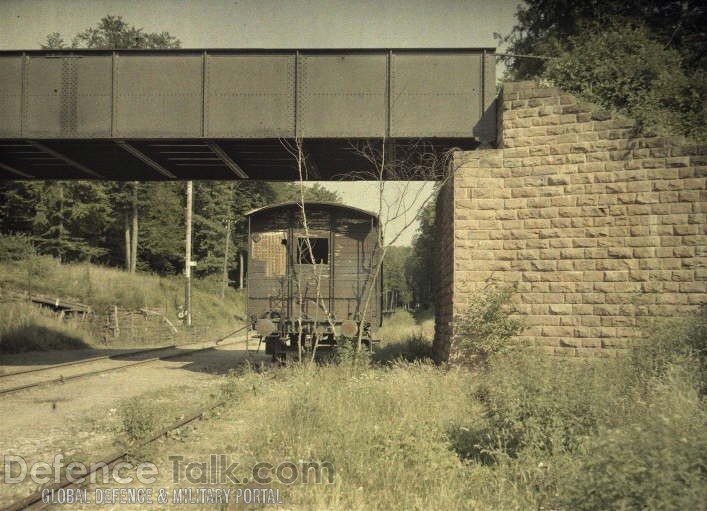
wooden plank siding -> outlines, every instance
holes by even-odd
[[[307,220],[309,237],[326,240],[328,253],[325,263],[301,264],[299,257],[299,239],[306,237],[301,211],[297,204],[287,203],[282,205],[267,207],[249,213],[248,288],[248,316],[257,317],[274,310],[285,318],[294,318],[300,308],[300,293],[304,299],[302,309],[311,319],[326,320],[323,310],[317,306],[317,280],[319,280],[319,299],[334,316],[337,322],[354,318],[363,306],[365,286],[373,277],[371,272],[375,270],[373,255],[378,234],[378,218],[370,213],[338,204],[307,203]],[[376,288],[367,309],[366,319],[374,325],[381,325],[381,278],[376,279]]]

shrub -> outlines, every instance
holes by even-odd
[[[703,311],[695,318],[682,318],[654,326],[651,336],[645,339],[627,357],[592,361],[550,358],[529,349],[494,355],[481,373],[473,394],[485,407],[485,416],[449,425],[450,444],[462,458],[489,466],[497,476],[507,478],[522,495],[537,508],[584,510],[597,509],[703,509],[707,496],[703,483],[707,453],[706,415],[702,398],[704,386],[704,342],[705,320]]]
[[[707,502],[707,488],[704,484],[704,475],[707,468],[707,431],[704,427],[707,417],[691,374],[678,366],[668,368],[666,377],[655,386],[653,398],[641,408],[641,414],[619,427],[602,429],[586,441],[575,463],[569,464],[559,482],[559,501],[565,508],[580,511],[602,509],[652,509],[669,510],[704,509]]]
[[[515,345],[511,339],[522,330],[522,325],[519,319],[511,317],[509,307],[513,289],[494,285],[489,285],[472,297],[464,313],[457,316],[455,320],[457,329],[457,340],[464,358],[473,363],[484,363],[490,355],[510,351]]]
[[[650,321],[643,329],[646,333],[643,339],[638,341],[630,356],[630,363],[633,375],[642,381],[646,381],[646,376],[660,376],[673,364],[693,364],[700,381],[701,395],[707,390],[707,306],[703,305],[697,314],[691,317],[685,317],[668,320]]]
[[[77,349],[90,347],[90,333],[83,329],[80,322],[71,320],[63,321],[50,312],[28,303],[8,303],[0,305],[0,353],[19,353],[29,351],[36,351]]]
[[[36,254],[34,246],[30,237],[23,234],[19,234],[17,235],[0,235],[0,262],[17,261],[23,260]]]
[[[157,407],[152,404],[152,402],[144,398],[134,398],[124,401],[121,405],[119,411],[121,419],[123,431],[131,442],[137,442],[147,440],[152,433],[156,432],[158,420],[160,413]]]
[[[360,350],[358,350],[356,340],[340,342],[335,348],[329,360],[335,364],[357,366],[362,367],[366,367],[371,364],[372,358],[370,350],[362,345]]]
[[[418,360],[433,360],[433,355],[432,344],[429,338],[422,334],[422,332],[417,332],[402,340],[382,344],[380,348],[374,349],[373,359],[377,362],[388,363],[401,360],[412,362]]]
[[[612,416],[620,416],[623,410],[622,400],[615,399],[617,382],[607,377],[610,365],[589,363],[573,364],[567,360],[550,358],[531,349],[524,349],[492,357],[474,394],[487,408],[486,420],[465,431],[458,428],[451,431],[455,448],[462,457],[476,459],[484,463],[496,462],[507,457],[515,457],[524,449],[550,454],[575,451],[583,438],[595,432],[600,424],[610,422]]]
[[[679,52],[652,39],[645,27],[615,22],[604,27],[588,26],[576,36],[569,38],[569,49],[562,51],[557,59],[550,60],[545,72],[545,77],[564,89],[605,108],[622,112],[637,120],[642,128],[650,134],[681,134],[703,141],[707,135],[707,125],[704,106],[707,99],[707,80],[703,70],[696,70],[689,74],[683,69]]]

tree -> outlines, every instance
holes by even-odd
[[[502,40],[509,45],[509,50],[516,54],[528,54],[554,56],[566,47],[568,39],[573,36],[591,34],[586,30],[589,24],[602,31],[612,21],[622,23],[628,22],[645,25],[652,38],[667,48],[671,47],[680,52],[683,68],[705,68],[707,44],[704,29],[707,24],[707,10],[704,3],[696,0],[626,0],[619,2],[612,0],[595,0],[583,2],[572,0],[527,0],[517,8],[517,23],[509,34]],[[525,79],[542,75],[546,61],[538,59],[514,58],[511,62],[511,75],[517,79]]]
[[[304,197],[306,201],[332,202],[339,203],[343,202],[337,192],[327,189],[318,183],[310,184],[304,185]],[[277,202],[296,202],[300,200],[300,183],[289,182],[287,183],[272,183],[272,187],[276,194],[275,198]]]
[[[196,181],[194,185],[194,212],[193,219],[194,231],[193,248],[194,260],[198,263],[194,271],[197,276],[204,276],[220,272],[222,269],[224,257],[227,251],[232,256],[234,252],[233,247],[226,247],[225,242],[227,237],[229,244],[233,245],[233,241],[227,229],[231,230],[234,216],[233,207],[235,200],[235,182]],[[227,267],[231,261],[227,261]]]
[[[185,187],[183,182],[141,182],[139,205],[141,221],[141,241],[138,253],[140,257],[138,268],[154,271],[162,274],[179,273],[183,267],[184,261],[184,191]]]
[[[90,27],[74,36],[71,43],[71,48],[112,49],[139,48],[153,49],[168,48],[180,48],[181,42],[167,32],[146,32],[141,28],[136,27],[125,22],[121,16],[107,15],[101,19],[95,27]],[[131,183],[123,183],[110,187],[121,217],[115,220],[123,226],[125,245],[125,267],[130,271],[135,272],[137,266],[138,244],[138,225],[140,194],[138,181]],[[63,37],[58,31],[47,35],[43,48],[57,49],[66,47]]]
[[[101,19],[96,27],[90,27],[72,37],[71,48],[80,48],[109,49],[140,48],[152,49],[173,48],[180,48],[181,41],[167,32],[145,32],[143,28],[138,28],[125,22],[121,16],[107,15]],[[47,35],[43,48],[65,48],[65,42],[62,36],[58,31]]]
[[[707,9],[704,3],[691,0],[670,1],[646,0],[575,2],[571,0],[530,0],[517,9],[517,23],[510,34],[503,39],[514,54],[532,54],[545,58],[510,57],[510,76],[515,79],[542,77],[569,91],[612,110],[617,110],[638,120],[641,129],[650,133],[666,133],[681,134],[703,141],[707,133],[705,126],[705,104],[707,100],[707,40],[704,29],[707,24]]]
[[[420,223],[412,244],[411,255],[407,261],[406,272],[411,285],[412,297],[413,302],[425,308],[429,307],[433,304],[436,275],[433,269],[437,267],[436,260],[436,242],[435,201],[431,200],[420,213]]]
[[[394,246],[389,248],[386,260],[383,266],[383,289],[386,309],[392,306],[397,307],[408,304],[412,301],[412,291],[406,270],[412,251],[411,247],[403,246]]]
[[[362,158],[368,162],[368,169],[353,173],[356,178],[377,182],[377,199],[378,235],[366,250],[369,263],[366,269],[368,276],[362,284],[353,315],[357,322],[355,353],[360,353],[366,336],[369,331],[366,323],[378,293],[384,262],[398,240],[415,222],[449,177],[454,174],[452,151],[441,151],[425,141],[417,140],[407,145],[404,151],[395,152],[392,158],[389,143],[384,139],[351,142],[352,149]],[[309,174],[307,166],[308,158],[304,151],[302,140],[298,139],[293,142],[282,141],[283,146],[296,162],[299,178],[299,196],[297,200],[309,259],[315,261],[310,234],[309,221],[305,205],[307,188],[304,179]],[[324,265],[313,265],[313,275],[307,274],[304,278],[299,271],[293,275],[294,292],[299,294],[297,303],[304,304],[302,288],[309,290],[309,283],[314,283],[313,301],[317,304],[312,320],[317,323],[320,317],[329,323],[329,329],[335,330],[331,314],[325,300],[321,300],[321,285]],[[386,197],[386,185],[387,181],[397,181],[401,184],[395,188],[395,198]],[[292,312],[294,321],[302,325],[305,310],[301,308]],[[312,349],[312,361],[315,357],[320,336],[315,334]],[[299,327],[299,359],[302,360],[303,330]],[[435,185],[431,189],[418,181],[432,181]]]
[[[30,235],[33,242],[42,253],[50,254],[62,260],[88,260],[100,258],[108,251],[105,247],[106,235],[113,211],[104,186],[100,183],[85,181],[41,181],[34,182],[16,181],[3,183],[0,193],[4,203],[0,221],[0,226],[5,233],[25,233]]]
[[[707,139],[707,117],[704,112],[707,99],[707,73],[698,69],[687,72],[680,65],[681,57],[679,52],[653,39],[645,26],[628,24],[611,23],[601,31],[591,30],[586,34],[571,37],[568,41],[568,47],[560,52],[557,58],[547,64],[544,75],[557,85],[587,100],[613,110],[617,110],[637,120],[641,129],[645,132],[665,135],[680,134],[697,139]]]

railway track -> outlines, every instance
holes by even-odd
[[[127,450],[120,450],[109,455],[98,461],[91,463],[85,473],[74,475],[74,483],[65,478],[59,482],[52,485],[41,488],[28,496],[7,506],[0,509],[0,511],[20,511],[30,509],[45,509],[49,504],[42,503],[42,496],[44,491],[64,489],[79,486],[96,471],[103,470],[104,466],[112,467],[130,454]],[[156,433],[138,445],[138,449],[144,447],[165,436],[172,431],[203,418],[209,412],[224,405],[226,401],[221,401],[179,420]]]
[[[6,373],[0,374],[0,379],[10,377],[26,374],[52,370],[63,367],[73,366],[90,363],[101,360],[107,359],[118,356],[121,357],[127,357],[156,351],[183,347],[189,345],[196,344],[202,341],[197,341],[195,342],[169,345],[152,348],[129,351],[121,353],[118,355],[104,355],[78,360],[72,361],[41,367]]]
[[[221,343],[226,339],[247,329],[249,324],[211,342],[209,346],[183,351],[169,355],[156,356],[127,363],[69,375],[60,375],[56,378],[40,380],[0,389],[0,397],[25,390],[47,385],[58,384],[78,379],[111,372],[161,360],[168,360],[206,351],[216,349],[217,347],[230,345],[242,341],[240,340],[227,343]],[[111,358],[107,356],[102,356],[71,363],[60,364],[40,369],[45,370],[54,370],[82,364],[99,362]],[[179,345],[135,351],[128,354],[121,354],[120,356],[140,355],[166,349],[177,349],[198,344],[200,342],[193,342]],[[34,370],[29,370],[12,373],[4,376],[14,376],[39,372]]]

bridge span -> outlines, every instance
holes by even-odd
[[[113,180],[230,179],[297,180],[296,162],[285,146],[301,139],[310,167],[309,179],[347,178],[353,172],[367,170],[367,162],[351,148],[362,140],[385,141],[393,151],[406,151],[423,141],[425,147],[470,149],[496,138],[495,85],[495,53],[491,48],[458,48],[450,49],[357,49],[301,50],[186,49],[174,50],[37,50],[0,52],[0,179],[109,179]]]

